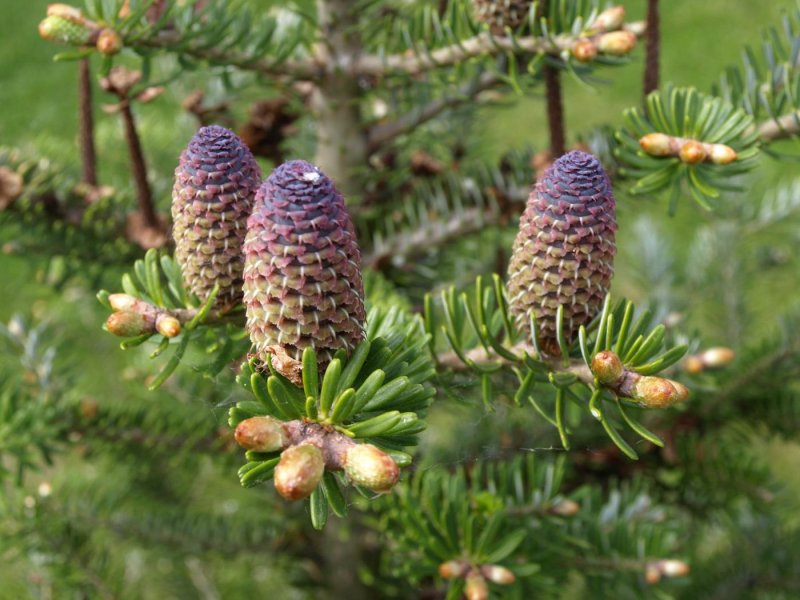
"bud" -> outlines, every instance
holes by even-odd
[[[725,347],[713,347],[706,350],[700,355],[705,367],[710,368],[719,368],[730,364],[735,358],[735,353],[732,349]]]
[[[688,140],[680,148],[679,156],[682,162],[693,165],[704,161],[707,155],[704,147],[702,143],[694,140]]]
[[[487,582],[478,570],[473,570],[467,575],[464,593],[467,600],[487,600],[489,596]]]
[[[324,473],[325,467],[323,455],[319,448],[309,443],[296,446],[292,446],[283,451],[279,462],[274,471],[274,484],[279,494],[289,501],[304,499],[312,493],[319,483]]]
[[[440,564],[438,570],[439,575],[444,579],[455,579],[463,576],[468,565],[462,561],[451,560]]]
[[[245,449],[260,452],[273,452],[279,450],[285,446],[287,442],[285,432],[280,421],[270,416],[259,416],[246,419],[240,422],[236,428],[234,435],[236,442]]]
[[[671,141],[674,139],[664,133],[650,133],[640,138],[639,143],[641,148],[649,155],[658,157],[669,156],[673,154]]]
[[[109,29],[104,29],[99,35],[96,44],[96,49],[102,54],[107,56],[116,54],[123,48],[123,41],[117,32]]]
[[[624,368],[620,359],[614,352],[608,351],[600,351],[593,357],[591,365],[591,371],[600,383],[607,385],[616,383],[622,376],[624,372]]]
[[[576,515],[580,510],[580,505],[572,499],[564,498],[549,508],[548,512],[553,515],[565,517],[570,517]]]
[[[390,456],[372,444],[357,444],[352,446],[347,450],[345,458],[345,472],[353,483],[379,493],[389,492],[397,482],[399,477],[399,468]]]
[[[689,565],[683,561],[675,559],[662,559],[648,562],[645,567],[645,578],[648,583],[657,583],[663,577],[683,577],[688,575],[690,571]]]
[[[115,293],[108,296],[110,307],[116,311],[129,311],[134,309],[141,301],[130,295],[122,293]]]
[[[625,10],[624,6],[613,6],[600,13],[590,27],[591,30],[599,32],[604,32],[613,31],[619,29],[624,22],[625,14]]]
[[[598,50],[597,46],[594,41],[586,38],[581,38],[574,43],[571,49],[572,55],[580,62],[586,63],[591,61],[596,57]]]
[[[684,367],[687,373],[694,375],[700,373],[705,370],[705,365],[701,355],[690,355],[685,359],[684,363]]]
[[[76,22],[82,22],[85,20],[80,9],[63,3],[55,3],[47,6],[46,16],[55,16]]]
[[[598,50],[602,53],[617,56],[623,56],[628,54],[632,51],[636,44],[637,39],[635,34],[629,31],[614,31],[600,36],[598,40]]]
[[[501,585],[511,585],[516,579],[514,573],[509,569],[505,567],[497,565],[483,565],[480,569],[483,576],[491,582]]]
[[[0,210],[4,210],[10,206],[24,191],[23,179],[21,175],[5,166],[0,166]]]
[[[737,154],[735,150],[729,146],[722,144],[712,144],[710,149],[709,156],[712,163],[720,165],[725,165],[737,160]]]
[[[642,405],[648,408],[666,408],[683,401],[688,397],[689,392],[687,388],[680,383],[664,378],[652,376],[643,376],[638,379],[634,385],[633,399],[637,401]]]
[[[175,317],[166,313],[159,313],[156,319],[156,330],[162,335],[169,338],[175,337],[181,333],[181,322]]]
[[[49,16],[39,23],[39,33],[42,38],[48,41],[65,44],[82,46],[90,43],[93,31],[84,25],[59,16]]]
[[[106,322],[106,327],[109,332],[115,335],[123,337],[132,337],[154,332],[154,323],[151,318],[138,312],[128,311],[119,311],[110,315]]]

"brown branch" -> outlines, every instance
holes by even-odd
[[[159,229],[161,224],[156,213],[151,189],[147,177],[147,170],[141,144],[128,98],[120,98],[119,106],[122,117],[133,177],[137,193],[139,211],[143,218],[145,224],[149,227]]]
[[[770,119],[754,126],[760,140],[764,142],[768,142],[800,135],[800,110],[789,113],[774,119]]]
[[[82,168],[82,182],[92,186],[97,186],[96,155],[93,132],[94,128],[92,106],[92,96],[90,66],[89,59],[85,57],[79,61],[79,139]]]
[[[497,56],[510,54],[516,56],[539,54],[548,54],[559,57],[562,52],[570,50],[579,38],[571,35],[564,34],[551,38],[530,36],[513,39],[506,37],[496,37],[487,32],[483,32],[471,38],[428,52],[406,52],[388,56],[366,55],[359,57],[350,67],[354,72],[363,75],[383,76],[398,73],[417,75],[429,70],[457,64],[479,56]],[[643,34],[644,28],[640,22],[623,25],[623,29],[634,33],[638,36]]]
[[[478,78],[459,87],[451,94],[445,94],[418,108],[390,122],[377,124],[368,131],[368,148],[371,153],[377,151],[380,147],[398,136],[413,130],[420,125],[434,118],[446,110],[471,100],[478,94],[499,84],[501,80],[496,73],[482,73]]]
[[[648,4],[645,39],[645,67],[643,85],[643,94],[645,97],[650,93],[658,88],[659,84],[660,56],[660,27],[659,0],[648,0]]]
[[[543,69],[547,104],[547,109],[548,123],[550,138],[550,150],[553,160],[563,155],[566,150],[564,116],[560,72],[557,68],[550,65],[545,65]]]

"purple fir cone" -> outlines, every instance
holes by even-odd
[[[261,171],[248,147],[232,132],[220,126],[210,126],[199,129],[181,155],[179,165],[176,169],[172,203],[173,235],[176,245],[175,257],[181,268],[185,287],[205,302],[216,283],[221,287],[214,303],[217,308],[229,308],[241,301],[244,263],[242,248],[246,232],[246,222],[251,210],[254,196],[261,179]]]
[[[543,351],[553,354],[557,352],[556,315],[559,306],[564,306],[563,331],[569,343],[582,325],[587,325],[598,313],[611,284],[616,232],[615,204],[609,179],[600,162],[593,155],[578,151],[572,151],[558,159],[537,182],[529,197],[526,209],[522,216],[509,267],[508,291],[510,308],[520,330],[530,332],[530,315],[536,316],[540,343]]]
[[[312,164],[301,160],[293,160],[277,167],[258,190],[245,241],[244,299],[247,315],[247,326],[258,356],[263,360],[273,354],[273,365],[291,380],[297,381],[297,364],[305,347],[315,347],[321,371],[329,363],[337,349],[343,348],[349,352],[364,338],[365,313],[359,251],[354,228],[343,199],[331,180]]]

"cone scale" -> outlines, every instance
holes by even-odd
[[[529,198],[514,245],[509,267],[508,293],[510,309],[520,330],[530,333],[530,316],[536,316],[540,347],[548,354],[557,354],[556,314],[559,306],[564,306],[563,331],[567,341],[574,339],[581,325],[586,325],[598,314],[611,283],[616,232],[615,203],[607,174],[594,156],[580,151],[573,151],[559,158],[537,182]]]
[[[307,161],[294,160],[277,167],[258,190],[252,215],[248,221],[248,232],[245,244],[244,298],[247,314],[247,327],[259,358],[266,361],[268,356],[286,356],[295,361],[301,360],[303,348],[315,347],[320,369],[324,369],[338,349],[342,348],[349,352],[363,339],[365,315],[359,250],[352,221],[346,210],[343,198],[329,178]],[[273,366],[294,381],[293,373],[285,372],[282,363],[273,361]]]
[[[202,301],[206,300],[216,283],[221,287],[215,301],[216,308],[229,308],[241,301],[244,263],[242,248],[246,233],[246,221],[251,211],[253,199],[261,178],[261,172],[251,152],[235,134],[221,126],[210,126],[199,129],[181,156],[179,165],[176,169],[172,203],[173,235],[176,245],[175,257],[181,268],[185,286]]]

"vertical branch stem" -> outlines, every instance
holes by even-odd
[[[160,228],[160,224],[155,211],[152,194],[147,178],[146,166],[138,134],[128,98],[121,97],[119,104],[124,126],[126,140],[129,150],[130,161],[136,189],[139,209],[145,224],[154,228]]]
[[[543,71],[547,103],[547,110],[550,139],[550,150],[554,160],[565,153],[565,132],[563,106],[561,88],[560,73],[558,69],[549,65],[545,65]]]
[[[90,66],[88,56],[79,60],[79,140],[82,168],[82,182],[92,186],[97,186],[96,155],[93,132],[94,128],[92,106],[92,95]]]
[[[337,187],[347,196],[359,196],[361,191],[357,181],[358,175],[366,166],[368,154],[366,132],[362,122],[359,107],[360,89],[358,80],[347,67],[355,62],[362,51],[361,41],[358,32],[358,16],[354,3],[349,0],[317,0],[318,21],[322,42],[318,50],[329,66],[326,72],[319,79],[311,97],[311,106],[316,118],[317,140],[316,163],[337,183]]]
[[[648,0],[648,7],[646,21],[646,49],[645,66],[643,86],[643,93],[645,97],[651,92],[657,89],[659,85],[660,55],[660,27],[659,0]]]

